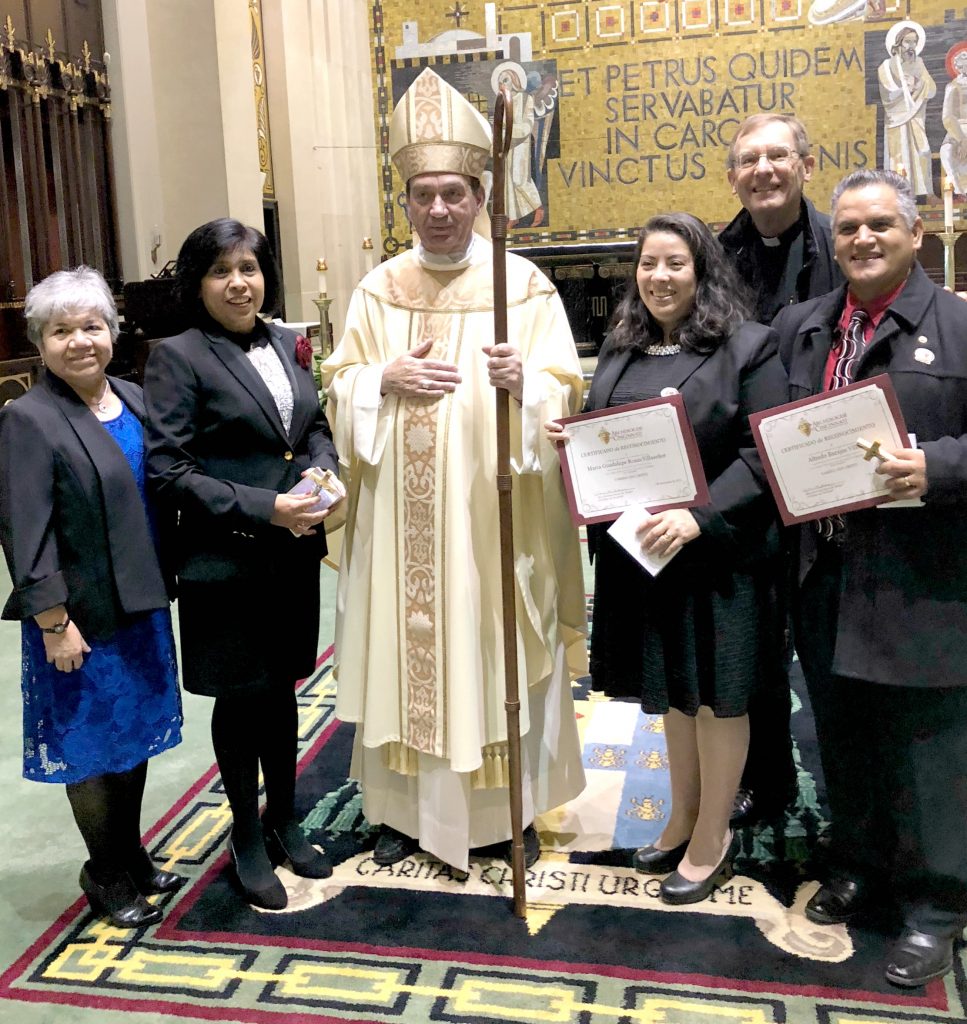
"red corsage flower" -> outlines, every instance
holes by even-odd
[[[300,367],[307,370],[310,368],[313,354],[311,342],[304,335],[297,335],[295,346],[295,358]]]

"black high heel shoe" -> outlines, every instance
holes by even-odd
[[[116,876],[108,883],[104,884],[96,881],[92,876],[89,868],[90,862],[85,862],[79,874],[79,884],[94,914],[108,918],[115,927],[126,929],[138,928],[159,922],[163,915],[161,909],[148,903],[138,891],[129,875],[125,873]]]
[[[253,906],[268,910],[281,910],[286,908],[288,899],[285,888],[273,872],[268,857],[263,853],[265,857],[264,871],[258,861],[260,859],[256,853],[252,863],[241,860],[236,849],[234,835],[229,842],[230,854],[238,883],[247,902]]]
[[[300,826],[294,822],[280,828],[263,821],[263,826],[268,853],[273,864],[280,865],[288,862],[293,873],[301,877],[316,879],[323,879],[331,876],[333,869],[329,860],[309,843]]]
[[[662,902],[672,905],[683,905],[701,902],[709,895],[715,886],[732,878],[734,873],[733,861],[740,848],[740,839],[738,833],[733,833],[731,841],[721,861],[704,880],[693,882],[685,878],[676,870],[661,882],[659,889],[659,895]]]
[[[632,857],[632,863],[636,871],[640,873],[654,875],[666,874],[675,870],[685,855],[689,840],[685,840],[682,844],[668,850],[662,850],[652,845],[636,850]]]
[[[157,868],[145,848],[141,847],[138,853],[127,866],[127,871],[139,892],[145,896],[167,894],[178,890],[188,879],[184,876]]]

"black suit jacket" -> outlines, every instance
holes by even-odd
[[[691,509],[703,534],[688,545],[666,572],[703,561],[710,567],[734,568],[766,559],[778,549],[778,532],[775,525],[775,508],[764,481],[761,464],[748,421],[749,414],[785,401],[786,379],[776,355],[777,337],[770,328],[751,322],[742,323],[729,340],[710,354],[683,352],[676,357],[677,380],[673,384],[681,394],[695,433],[710,491],[711,505]],[[628,349],[615,351],[609,336],[602,349],[586,405],[587,411],[605,408],[633,353]]]
[[[933,284],[916,264],[903,290],[889,307],[856,367],[853,380],[860,381],[885,372],[891,377],[907,427],[925,454],[928,488],[923,509],[863,509],[847,515],[841,590],[833,668],[836,675],[910,686],[967,686],[967,304]],[[816,300],[784,310],[773,324],[780,336],[780,355],[788,374],[791,400],[822,392],[823,373],[845,300],[845,286]],[[808,524],[801,529],[799,577],[803,580],[817,559],[816,532]]]
[[[0,410],[0,534],[14,589],[3,610],[3,618],[24,619],[63,603],[87,640],[109,637],[126,615],[167,607],[168,600],[152,535],[134,477],[118,445],[70,387],[47,371],[32,389]],[[112,390],[143,423],[145,415],[141,389],[130,382],[110,378]]]
[[[293,537],[290,531],[270,524],[277,493],[288,491],[311,465],[337,470],[337,458],[328,425],[321,410],[313,374],[295,361],[295,333],[269,324],[270,342],[284,365],[293,389],[294,409],[290,431],[285,430],[271,394],[239,345],[216,333],[194,328],[157,344],[146,365],[145,398],[148,415],[148,475],[159,503],[180,513],[173,549],[176,573],[185,581],[228,580],[260,572],[282,560],[313,558],[317,561],[327,552],[323,528],[313,537]]]

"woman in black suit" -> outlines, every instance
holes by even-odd
[[[748,698],[760,679],[765,681],[779,658],[782,630],[774,611],[776,534],[773,503],[760,484],[761,472],[748,422],[749,413],[782,403],[786,387],[772,330],[749,321],[743,290],[721,247],[706,226],[690,215],[679,213],[653,217],[643,228],[635,253],[636,274],[615,314],[616,325],[602,348],[586,408],[601,409],[680,392],[694,429],[711,497],[710,505],[646,515],[637,532],[643,550],[655,555],[679,553],[654,579],[607,535],[607,524],[588,527],[589,546],[596,565],[591,671],[594,686],[611,695],[639,697],[646,713],[663,714],[672,788],[672,813],[655,845],[636,851],[634,864],[642,873],[670,874],[659,887],[662,901],[675,904],[699,902],[730,873],[738,842],[729,829],[730,811],[748,750]],[[550,438],[564,444],[568,436],[557,424],[547,424]]]
[[[284,328],[264,323],[257,313],[275,308],[280,281],[265,237],[234,220],[221,218],[191,232],[176,261],[181,307],[193,327],[155,347],[146,367],[145,395],[148,412],[149,477],[160,505],[179,512],[173,547],[177,575],[183,678],[187,691],[214,697],[212,733],[215,754],[233,816],[230,850],[242,891],[251,904],[270,909],[283,909],[288,897],[272,866],[286,859],[297,874],[318,879],[332,873],[328,860],[307,842],[294,812],[298,716],[294,684],[313,671],[317,651],[320,560],[327,551],[322,523],[328,512],[312,512],[316,498],[286,494],[310,466],[337,469],[337,459],[312,375],[308,342]],[[258,818],[259,765],[268,799],[264,818]]]
[[[140,815],[148,758],[180,742],[181,709],[167,592],[157,557],[155,523],[144,502],[144,404],[139,386],[105,375],[119,329],[111,290],[97,271],[84,267],[51,275],[28,293],[25,305],[28,335],[39,351],[46,368],[32,389],[0,410],[0,534],[14,588],[2,616],[23,621],[24,777],[42,782],[65,783],[72,812],[89,854],[79,880],[92,908],[123,929],[160,921],[162,914],[144,898],[176,890],[185,879],[156,867],[141,844]]]

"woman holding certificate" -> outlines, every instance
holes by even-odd
[[[312,672],[317,652],[320,560],[327,550],[322,523],[329,511],[315,511],[318,496],[287,494],[313,467],[337,471],[336,453],[319,403],[308,342],[285,328],[263,322],[258,312],[275,307],[281,281],[264,235],[236,221],[223,218],[192,231],[179,252],[177,268],[180,303],[191,328],[155,347],[146,367],[145,396],[148,414],[148,473],[160,504],[180,513],[173,545],[177,573],[183,680],[187,691],[214,697],[211,737],[233,819],[230,849],[238,880],[248,903],[267,909],[285,908],[288,897],[272,866],[286,859],[296,874],[320,879],[332,872],[327,860],[309,844],[294,813],[298,717],[294,683]],[[268,805],[260,822],[258,804],[260,766]]]
[[[589,394],[586,412],[680,393],[695,433],[711,498],[710,505],[643,515],[635,536],[649,556],[676,556],[653,578],[607,534],[608,523],[588,526],[589,546],[596,570],[591,663],[593,686],[613,696],[636,696],[646,713],[663,714],[670,768],[673,808],[655,845],[636,851],[633,864],[644,874],[666,874],[659,891],[665,903],[684,904],[702,901],[717,883],[730,877],[738,844],[728,822],[748,749],[748,701],[759,680],[766,680],[780,658],[782,628],[775,611],[775,556],[779,545],[774,504],[760,483],[758,458],[748,423],[749,413],[782,403],[786,395],[785,377],[776,355],[776,337],[770,329],[748,321],[745,291],[713,234],[697,218],[681,213],[653,217],[643,228],[636,251],[636,274],[616,312],[614,327],[603,346]],[[564,444],[569,436],[557,424],[548,424],[548,437]]]

